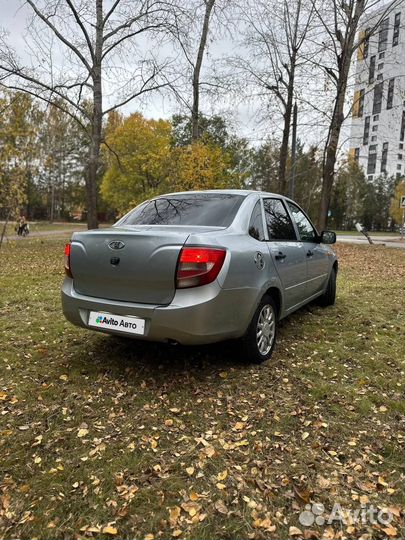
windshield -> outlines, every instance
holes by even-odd
[[[194,194],[185,194],[162,197],[155,199],[137,207],[118,224],[122,225],[183,225],[228,227],[232,222],[244,198],[243,195],[216,193],[196,193]]]

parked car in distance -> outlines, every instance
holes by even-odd
[[[167,194],[144,202],[131,211],[110,228],[74,233],[65,250],[65,265],[66,275],[62,288],[62,304],[65,317],[74,324],[88,329],[146,340],[185,344],[204,344],[229,339],[240,339],[245,356],[250,361],[258,363],[269,359],[275,346],[278,322],[305,304],[317,298],[323,306],[334,304],[338,262],[335,254],[328,244],[336,242],[335,232],[325,231],[319,234],[304,211],[292,200],[276,194],[244,190],[213,190]]]

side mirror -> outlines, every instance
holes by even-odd
[[[321,235],[320,236],[320,242],[326,244],[332,244],[336,243],[336,234],[335,232],[326,230],[327,231],[322,231]]]

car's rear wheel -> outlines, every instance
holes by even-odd
[[[277,331],[277,307],[272,297],[266,294],[262,299],[254,315],[247,331],[242,340],[244,358],[248,361],[258,364],[262,363],[270,358],[275,347]]]
[[[319,304],[324,307],[332,305],[335,303],[336,295],[336,272],[335,268],[332,268],[328,281],[328,283],[325,292],[319,298]]]

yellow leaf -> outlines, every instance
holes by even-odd
[[[85,437],[89,432],[88,429],[85,428],[81,428],[78,430],[77,437],[81,438]]]
[[[189,476],[192,476],[193,475],[195,470],[194,467],[190,466],[192,467],[188,467],[187,466],[186,471]]]
[[[218,473],[217,478],[218,481],[222,481],[226,479],[228,475],[228,474],[227,470],[223,470],[225,471]]]
[[[171,427],[169,426],[173,426],[173,420],[171,419],[166,419],[168,420],[164,420],[166,421],[164,422],[166,426]]]
[[[225,371],[219,373],[220,378],[225,379],[228,377],[228,373]]]
[[[115,527],[109,525],[104,527],[103,527],[102,531],[104,534],[115,535],[116,535],[118,531]]]
[[[386,534],[388,536],[392,537],[397,536],[397,530],[395,527],[389,526],[387,527],[382,529]]]
[[[304,432],[302,435],[302,440],[306,440],[309,436],[309,432]]]
[[[241,422],[236,422],[233,429],[239,431],[243,429],[244,429],[245,425],[245,423]]]
[[[226,488],[226,485],[222,483],[217,483],[216,486],[219,490],[222,490]]]
[[[41,457],[37,456],[34,459],[34,463],[36,464],[40,464],[42,460]]]
[[[174,525],[177,521],[179,517],[181,512],[181,508],[177,506],[176,507],[169,509],[169,518],[172,525]]]
[[[3,391],[0,391],[0,401],[3,401],[7,399],[7,393]]]
[[[183,532],[179,529],[177,529],[173,531],[172,536],[172,537],[176,537],[175,538],[180,536],[182,533]]]
[[[155,538],[153,534],[148,534],[144,536],[144,540],[154,540],[154,538]]]
[[[60,376],[59,379],[65,381],[69,380],[68,379],[68,375],[64,374]]]

